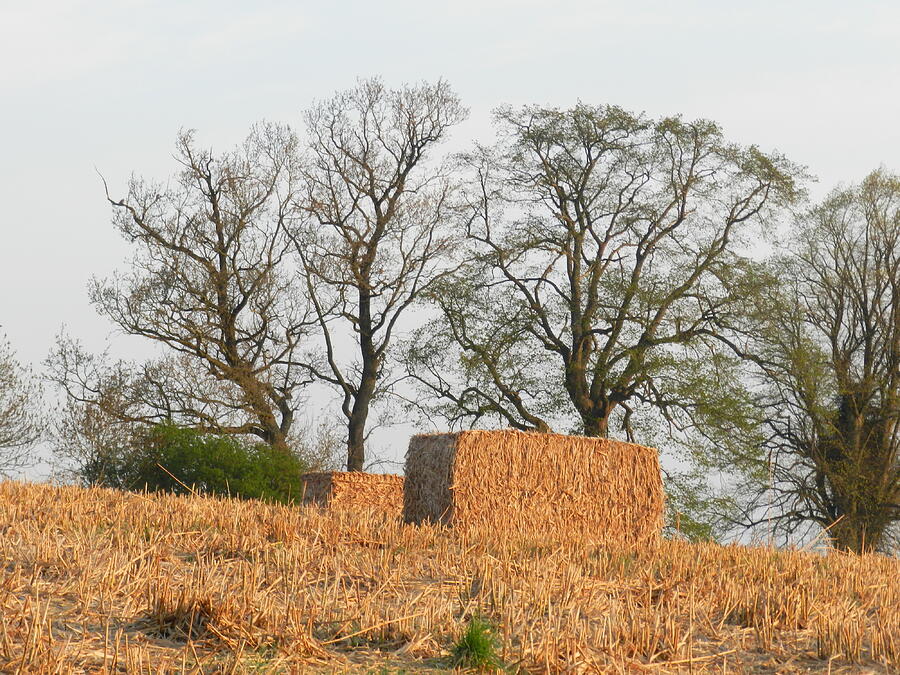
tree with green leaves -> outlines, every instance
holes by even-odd
[[[822,527],[836,548],[858,552],[889,548],[900,524],[900,176],[877,170],[860,184],[836,190],[800,218],[785,255],[779,256],[768,268],[776,293],[760,299],[754,337],[743,347],[759,368],[760,400],[766,412],[763,428],[770,472],[766,484],[751,486],[740,526],[765,526],[788,537]]]
[[[519,429],[548,429],[561,411],[577,416],[577,430],[592,436],[607,436],[615,428],[634,438],[633,415],[637,407],[652,407],[670,420],[701,415],[717,403],[710,397],[731,395],[723,376],[734,363],[716,337],[727,329],[748,293],[745,250],[758,235],[762,223],[797,197],[796,169],[781,157],[727,143],[717,125],[707,121],[686,122],[676,117],[653,121],[614,107],[581,105],[566,111],[530,107],[498,111],[501,142],[468,158],[475,178],[469,195],[467,231],[472,263],[429,295],[441,311],[439,320],[419,332],[410,364],[428,394],[452,404],[452,415],[473,420],[491,416]]]
[[[533,107],[499,109],[496,115],[500,138],[494,147],[478,149],[466,159],[472,178],[467,195],[468,265],[428,293],[439,317],[421,328],[409,343],[408,370],[419,384],[428,415],[441,414],[455,424],[500,423],[524,430],[559,429],[592,436],[616,435],[649,443],[664,435],[692,433],[708,441],[694,456],[711,468],[733,468],[749,445],[735,438],[735,431],[752,431],[753,403],[740,378],[741,361],[720,338],[739,322],[745,300],[757,291],[748,254],[765,225],[798,197],[800,170],[779,156],[727,142],[717,124],[703,120],[688,122],[676,117],[653,120],[616,107],[579,105],[568,110]]]

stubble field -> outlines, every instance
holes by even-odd
[[[273,505],[216,498],[131,494],[108,490],[0,482],[0,666],[1,672],[236,672],[443,672],[475,666],[479,654],[508,672],[900,672],[900,560],[883,556],[852,556],[667,541],[642,550],[605,550],[576,542],[502,541],[488,533],[460,536],[437,527],[408,527],[380,514]]]

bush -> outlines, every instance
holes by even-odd
[[[186,494],[190,492],[189,487],[199,493],[216,494],[283,502],[299,501],[302,490],[301,476],[306,470],[305,464],[296,456],[284,454],[264,444],[249,444],[233,437],[211,435],[172,425],[156,425],[141,437],[135,448],[124,460],[121,470],[123,487]]]

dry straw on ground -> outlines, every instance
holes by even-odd
[[[900,672],[900,560],[878,555],[822,554],[663,540],[640,549],[599,548],[576,540],[565,545],[523,546],[489,532],[465,535],[434,525],[410,526],[379,513],[187,496],[130,494],[116,491],[2,482],[0,486],[0,673],[354,673],[449,672],[453,647],[473,614],[483,616],[497,627],[498,654],[510,673],[583,673]]]
[[[361,508],[372,509],[397,516],[401,515],[403,504],[403,491],[404,477],[386,474],[374,474],[358,472],[318,472],[304,474],[302,478],[304,485],[304,503],[337,508]]]
[[[404,519],[411,523],[430,521],[462,528],[556,540],[573,537],[627,545],[645,545],[661,534],[664,500],[657,450],[614,440],[548,434],[481,430],[444,434],[419,435],[412,438],[406,460],[406,484],[404,498]]]

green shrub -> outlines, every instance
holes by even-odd
[[[156,425],[141,437],[133,451],[124,458],[121,479],[125,487],[155,491],[168,491],[179,494],[189,493],[188,487],[199,493],[224,495],[284,502],[297,501],[302,493],[301,475],[307,470],[300,458],[277,451],[265,444],[249,444],[233,437],[206,434],[173,425]]]

